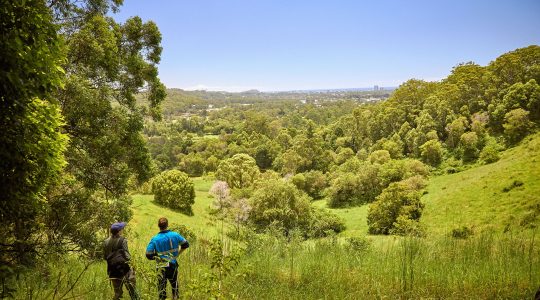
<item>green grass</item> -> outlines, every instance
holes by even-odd
[[[153,235],[157,234],[158,231],[157,222],[160,217],[167,217],[171,226],[178,225],[185,225],[197,235],[212,236],[218,234],[218,227],[215,219],[210,216],[209,211],[214,198],[207,193],[213,183],[213,179],[199,177],[193,179],[196,195],[195,202],[193,206],[193,216],[189,216],[159,205],[153,202],[153,195],[134,195],[132,208],[134,213],[133,217],[126,230],[128,235],[132,238],[136,256],[137,255],[143,255],[146,245]]]
[[[502,232],[506,226],[519,224],[535,205],[540,203],[540,135],[535,135],[517,147],[506,151],[499,162],[470,169],[457,174],[445,175],[431,178],[423,199],[426,205],[422,219],[428,230],[428,238],[407,238],[388,236],[367,236],[367,206],[330,210],[344,218],[348,229],[337,237],[303,242],[288,242],[282,238],[254,235],[239,243],[230,240],[222,235],[220,222],[211,216],[208,210],[213,200],[207,193],[214,181],[208,178],[194,178],[196,197],[193,208],[194,216],[187,216],[153,203],[153,196],[135,194],[133,205],[134,216],[128,225],[126,233],[137,274],[137,285],[143,299],[156,299],[155,266],[143,256],[150,237],[157,233],[157,219],[165,215],[172,224],[185,225],[199,237],[179,259],[181,266],[179,278],[183,292],[190,292],[194,299],[208,299],[208,290],[217,291],[216,279],[210,279],[212,257],[210,240],[214,237],[224,238],[230,248],[242,249],[238,266],[222,279],[220,292],[224,299],[468,299],[531,299],[540,281],[540,230]],[[112,299],[112,289],[109,285],[104,261],[95,261],[83,272],[86,261],[69,256],[42,262],[49,267],[21,275],[16,283],[16,299]],[[474,227],[478,232],[472,237],[463,241],[446,235],[449,230],[462,225]],[[352,249],[345,238],[356,236],[365,238],[367,249]],[[321,199],[312,204],[318,207],[325,207],[326,203]],[[516,187],[512,184],[518,179],[524,184]],[[480,232],[489,227],[497,230]]]
[[[427,193],[421,199],[425,206],[421,220],[430,235],[443,235],[458,227],[467,226],[478,232],[487,229],[499,231],[515,228],[523,228],[519,225],[526,222],[526,218],[534,216],[534,209],[540,217],[540,134],[536,134],[527,138],[519,145],[502,153],[500,160],[494,163],[480,166],[458,173],[432,177],[426,189]],[[359,236],[367,234],[367,211],[369,204],[358,207],[335,209],[328,209],[344,219],[347,228],[340,236]],[[323,199],[313,202],[316,207],[325,207],[326,203]],[[539,224],[538,217],[532,219],[532,223]],[[515,181],[523,182],[521,186],[514,186]]]
[[[528,138],[518,146],[503,153],[500,160],[494,163],[473,168],[459,173],[435,177],[430,179],[426,195],[421,199],[426,205],[421,220],[426,226],[429,233],[436,234],[446,233],[457,227],[466,226],[471,227],[478,231],[490,228],[498,231],[519,226],[528,214],[532,212],[536,206],[540,207],[540,133]],[[523,185],[516,187],[512,184],[516,181],[523,183]]]

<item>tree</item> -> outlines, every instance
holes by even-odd
[[[437,166],[441,163],[442,157],[443,152],[441,143],[437,140],[429,140],[420,147],[421,153],[421,157],[424,162],[432,166]]]
[[[391,159],[390,153],[386,150],[376,150],[369,155],[369,161],[372,163],[383,164],[387,162]]]
[[[202,157],[199,153],[192,152],[187,155],[183,156],[179,164],[179,169],[187,174],[192,177],[197,177],[203,175],[205,168],[205,162]]]
[[[372,165],[368,163],[363,163],[359,169],[355,173],[349,172],[339,173],[333,181],[328,191],[328,206],[333,208],[342,207],[353,206],[371,202],[381,191],[381,181],[378,175],[378,170],[377,165]]]
[[[333,214],[325,210],[312,207],[309,202],[309,197],[304,193],[299,190],[291,183],[279,178],[272,178],[259,182],[256,191],[250,199],[251,209],[249,216],[249,222],[254,226],[257,231],[263,231],[271,227],[277,228],[287,237],[292,230],[297,230],[301,232],[304,237],[322,237],[332,233],[339,233],[345,229],[344,221]]]
[[[275,180],[268,180],[260,184],[250,200],[252,208],[250,215],[250,222],[254,225],[257,230],[262,231],[272,225],[282,230],[287,235],[292,229],[304,227],[308,224],[310,217],[310,205],[309,198],[298,190],[292,183],[286,182],[280,179]]]
[[[472,161],[473,161],[477,158],[479,153],[478,144],[479,140],[477,134],[474,132],[466,132],[461,136],[460,141],[460,149],[462,152],[462,157],[465,162]]]
[[[505,121],[503,125],[504,129],[504,133],[507,140],[510,144],[514,144],[518,142],[529,133],[532,127],[532,123],[529,119],[529,112],[523,109],[519,108],[510,111],[506,113],[504,119]]]
[[[292,177],[291,182],[299,189],[305,192],[314,199],[319,199],[323,197],[323,193],[328,184],[327,183],[326,176],[320,171],[307,171],[309,172],[301,173],[297,174]]]
[[[395,229],[398,224],[403,224],[405,220],[418,221],[421,216],[424,205],[420,200],[420,195],[419,191],[424,185],[423,180],[419,177],[412,177],[408,179],[400,182],[390,184],[377,198],[377,200],[369,206],[367,220],[369,228],[369,233],[374,234],[389,234]],[[402,227],[400,232],[405,231]]]
[[[250,187],[256,180],[260,173],[255,160],[250,156],[246,154],[236,154],[232,157],[224,160],[220,163],[216,173],[216,179],[224,181],[233,189],[240,189]]]
[[[154,200],[160,204],[177,210],[187,215],[193,215],[192,206],[194,204],[195,192],[193,183],[189,178],[187,174],[177,170],[173,170],[169,171],[166,171],[155,177],[152,182],[152,191],[154,194]]]
[[[448,125],[447,124],[446,130],[448,134],[448,137],[446,141],[448,147],[452,149],[456,148],[459,144],[460,138],[466,130],[468,126],[468,122],[466,118],[464,117],[459,117]]]
[[[44,1],[32,0],[28,1],[0,1],[0,32],[2,36],[0,42],[2,53],[0,60],[2,67],[0,74],[0,127],[3,131],[0,135],[0,187],[2,191],[0,201],[0,225],[2,229],[0,235],[0,261],[2,265],[23,264],[32,264],[37,245],[44,241],[36,235],[49,207],[46,198],[47,190],[56,182],[61,171],[65,164],[64,153],[69,138],[61,131],[63,121],[54,92],[64,85],[64,72],[61,66],[63,49],[61,39],[56,32],[57,28],[53,23],[52,16]],[[0,280],[4,276],[2,268],[0,272]]]
[[[77,245],[81,250],[99,247],[97,227],[104,230],[115,220],[129,220],[131,214],[129,208],[131,201],[128,195],[128,182],[132,177],[142,183],[152,176],[151,158],[142,135],[144,111],[156,119],[160,119],[160,103],[165,97],[165,90],[158,78],[157,66],[161,53],[161,35],[156,25],[152,21],[144,23],[139,17],[133,17],[120,24],[107,15],[110,9],[117,10],[121,0],[87,0],[81,1],[59,0],[48,3],[62,28],[60,30],[67,46],[64,67],[66,74],[65,88],[56,91],[66,123],[64,129],[71,141],[66,153],[67,164],[62,182],[51,191],[48,200],[52,207],[46,225],[49,238]],[[134,95],[140,91],[147,100],[148,106],[144,109],[137,105]]]

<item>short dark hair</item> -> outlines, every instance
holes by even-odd
[[[168,219],[164,217],[163,217],[158,220],[158,225],[160,229],[160,230],[164,230],[167,229],[168,225]]]
[[[111,235],[115,236],[118,235],[121,230],[122,229],[110,229],[110,231]]]

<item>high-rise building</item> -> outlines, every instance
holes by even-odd
[[[379,90],[379,86],[377,85],[374,86],[374,91],[378,91]]]

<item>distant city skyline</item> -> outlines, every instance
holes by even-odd
[[[365,1],[277,1],[219,0],[179,1],[175,0],[145,1],[127,0],[114,17],[118,22],[138,14],[143,20],[156,22],[162,34],[163,53],[159,69],[161,81],[169,88],[219,90],[236,92],[245,90],[278,91],[383,87],[395,87],[412,78],[434,81],[445,78],[456,64],[471,61],[484,66],[503,53],[534,44],[540,44],[540,0],[514,1],[464,1],[401,1],[395,0]]]

